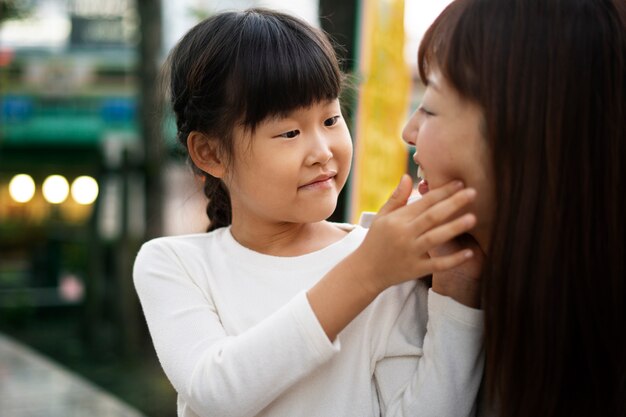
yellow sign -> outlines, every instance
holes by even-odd
[[[404,0],[363,0],[362,7],[359,68],[361,80],[356,120],[354,164],[351,182],[351,190],[350,219],[356,223],[362,211],[377,211],[388,198],[398,182],[402,174],[406,172],[408,158],[407,149],[401,138],[402,128],[407,119],[411,82],[409,69],[404,57]]]

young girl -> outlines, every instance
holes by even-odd
[[[472,228],[476,219],[470,214],[455,218],[455,214],[473,200],[475,192],[454,181],[405,207],[412,183],[406,176],[367,234],[364,228],[325,222],[335,208],[338,195],[348,176],[352,153],[350,136],[339,107],[341,77],[333,49],[323,34],[296,18],[262,9],[218,14],[197,25],[180,41],[169,58],[171,97],[177,120],[179,141],[186,146],[195,171],[204,176],[211,225],[209,233],[154,239],[143,246],[135,261],[135,283],[159,359],[178,394],[178,416],[380,416],[470,416],[481,377],[481,312],[458,302],[478,295],[478,281],[434,283],[431,291],[413,278],[459,265],[472,254],[465,251],[439,258],[429,258],[426,251]]]

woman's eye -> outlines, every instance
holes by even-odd
[[[423,114],[427,116],[432,116],[435,114],[428,110],[423,106],[419,106],[418,111]]]
[[[288,138],[294,138],[300,134],[300,131],[298,130],[292,130],[279,135],[279,137]]]
[[[337,115],[327,119],[324,122],[324,126],[329,127],[335,125],[338,121],[340,117],[340,116]]]

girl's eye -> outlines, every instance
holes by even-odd
[[[339,115],[326,119],[324,122],[324,126],[329,127],[330,127],[336,124],[338,121],[340,117]]]
[[[418,109],[419,112],[427,116],[432,116],[435,114],[428,110],[422,105],[420,105]]]
[[[279,135],[279,137],[288,138],[294,138],[300,134],[300,131],[298,130],[292,130]]]

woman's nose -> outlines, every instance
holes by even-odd
[[[418,110],[416,110],[410,117],[405,126],[402,132],[402,137],[405,142],[410,145],[414,146],[416,145],[417,135],[419,130],[418,119]]]

